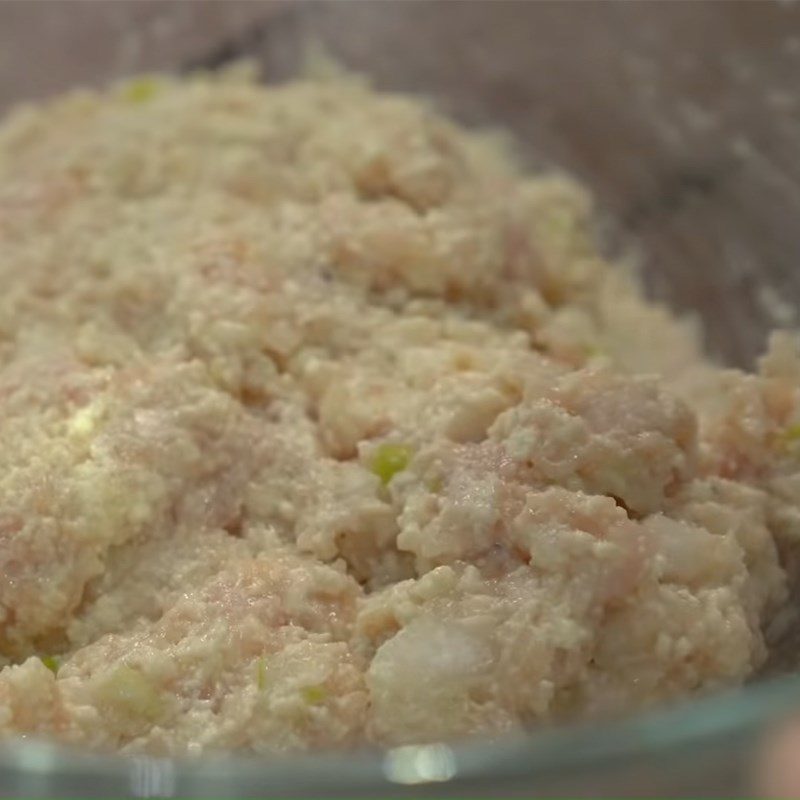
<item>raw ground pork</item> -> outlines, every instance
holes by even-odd
[[[214,751],[288,752],[305,749],[433,741],[625,712],[745,681],[767,657],[763,629],[786,601],[793,545],[800,535],[800,359],[793,335],[776,333],[756,375],[718,368],[705,361],[692,326],[645,300],[628,271],[603,259],[591,235],[591,205],[582,189],[560,176],[524,174],[492,137],[464,132],[416,100],[376,93],[354,78],[300,82],[269,88],[232,73],[177,79],[143,77],[102,92],[78,92],[12,113],[0,133],[0,736],[38,735],[93,749],[177,755]]]

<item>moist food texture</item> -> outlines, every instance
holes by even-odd
[[[269,88],[235,72],[182,78],[147,77],[98,92],[79,91],[10,114],[0,133],[0,736],[42,736],[87,749],[182,756],[223,750],[265,753],[438,741],[623,713],[745,682],[768,658],[765,632],[786,604],[800,522],[800,357],[793,333],[775,333],[754,375],[715,366],[703,356],[693,324],[646,300],[630,270],[603,257],[593,237],[591,200],[577,184],[557,174],[525,172],[496,137],[464,131],[417,100],[376,92],[357,79],[304,80]]]

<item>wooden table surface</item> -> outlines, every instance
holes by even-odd
[[[526,158],[563,167],[589,183],[620,241],[639,249],[650,291],[680,308],[703,313],[710,351],[732,362],[751,363],[775,322],[791,323],[800,297],[800,6],[792,2],[510,2],[265,2],[213,1],[25,2],[0,2],[0,109],[15,100],[52,93],[75,83],[96,83],[140,69],[177,69],[221,63],[246,53],[259,57],[268,79],[285,78],[295,71],[308,40],[317,40],[348,66],[371,75],[379,86],[424,93],[465,123],[502,125],[515,135]],[[767,302],[770,293],[789,302],[777,321]]]

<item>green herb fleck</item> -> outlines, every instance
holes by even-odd
[[[60,667],[60,659],[55,656],[45,656],[40,658],[44,666],[52,672],[53,674],[57,674]]]
[[[123,86],[122,93],[123,97],[130,102],[139,104],[148,102],[158,94],[162,86],[162,82],[156,78],[151,76],[143,76],[132,80]]]
[[[256,666],[256,683],[259,691],[266,689],[267,683],[267,668],[265,659],[261,657],[257,659]]]
[[[800,422],[792,425],[785,429],[783,433],[783,437],[785,441],[790,442],[800,441]]]
[[[795,423],[773,434],[770,443],[771,447],[775,450],[786,454],[793,453],[800,442],[800,423]]]
[[[306,703],[310,705],[318,705],[324,702],[327,696],[327,691],[323,686],[317,685],[311,685],[313,686],[304,687],[301,691],[302,696]]]
[[[387,485],[396,474],[402,471],[407,467],[412,455],[411,447],[402,444],[384,443],[376,449],[371,462],[371,471],[378,476],[383,484]]]
[[[585,344],[584,347],[585,356],[589,359],[599,358],[605,355],[606,351],[598,345],[594,344]]]

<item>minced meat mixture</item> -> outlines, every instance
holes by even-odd
[[[800,354],[792,334],[775,334],[756,375],[714,367],[703,357],[692,326],[645,300],[628,270],[604,260],[591,236],[591,206],[583,190],[562,176],[523,173],[495,137],[464,132],[416,100],[375,92],[356,79],[306,80],[269,89],[235,72],[178,79],[143,77],[99,93],[83,91],[13,112],[0,132],[0,736],[43,736],[85,748],[171,755],[218,751],[285,752],[373,743],[383,746],[448,739],[621,713],[745,681],[767,658],[763,627],[785,605],[793,539],[800,537]]]

